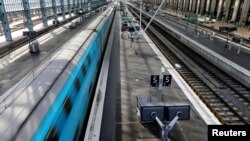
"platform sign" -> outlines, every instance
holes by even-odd
[[[25,36],[32,37],[37,35],[37,32],[35,31],[23,31],[23,36]]]
[[[165,75],[164,74],[163,79],[162,83],[163,81],[162,86],[170,86],[171,85],[172,75]]]
[[[159,85],[159,75],[151,75],[150,86],[153,87],[158,87]]]

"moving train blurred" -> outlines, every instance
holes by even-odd
[[[98,75],[99,69],[107,40],[108,39],[115,12],[114,7],[111,3],[110,6],[104,11],[84,30],[77,34],[64,45],[49,61],[44,63],[35,75],[34,79],[29,83],[24,85],[23,89],[11,95],[16,95],[15,99],[11,99],[12,101],[8,104],[4,103],[6,107],[1,113],[0,121],[2,125],[0,127],[0,140],[8,141],[9,140],[31,140],[35,141],[48,140],[63,140],[67,141],[74,140],[79,140],[84,132],[84,127],[88,119],[87,115],[92,95]],[[11,108],[15,113],[16,117],[9,116]],[[23,104],[18,108],[14,107],[21,103]]]

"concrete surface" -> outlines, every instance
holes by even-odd
[[[155,101],[156,97],[157,89],[150,87],[149,80],[151,74],[160,74],[160,68],[162,64],[157,56],[150,47],[145,39],[141,39],[138,43],[133,43],[133,50],[130,49],[130,39],[120,39],[120,30],[116,31],[117,38],[114,40],[117,45],[113,48],[111,56],[111,66],[108,78],[108,87],[106,93],[102,126],[101,131],[101,141],[159,141],[160,134],[158,126],[155,124],[142,125],[139,120],[136,114],[136,96],[143,95],[151,95]],[[192,107],[191,114],[191,121],[178,121],[170,135],[170,140],[183,141],[207,141],[207,126],[204,122]],[[172,87],[164,87],[162,92],[164,101],[182,101],[189,102],[181,90],[175,82],[172,82]]]

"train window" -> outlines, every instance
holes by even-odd
[[[82,72],[83,78],[86,74],[86,68],[83,63],[81,70],[82,70]]]
[[[90,65],[91,61],[91,59],[89,55],[88,54],[87,59],[88,65]]]
[[[57,130],[56,131],[55,127],[51,127],[51,128],[47,135],[45,140],[48,141],[58,141],[59,140],[59,136]]]
[[[74,83],[74,88],[75,86],[76,93],[78,93],[80,89],[80,84],[81,86],[79,79],[77,78]]]
[[[72,104],[69,97],[68,96],[64,102],[63,107],[67,115],[69,115],[70,112],[72,108]]]

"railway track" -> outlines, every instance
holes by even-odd
[[[22,46],[28,43],[28,38],[26,37],[20,37],[19,39],[15,40],[10,43],[5,44],[7,45],[0,46],[0,58],[2,58],[12,52],[18,49]],[[36,38],[41,36],[45,34],[58,27],[70,22],[75,19],[81,16],[76,15],[78,16],[71,17],[65,20],[60,22],[59,24],[55,24],[48,27],[44,29],[41,29],[37,31],[37,36],[33,37],[30,38],[30,41],[32,41],[36,39]],[[41,19],[37,19],[33,21],[34,23],[32,24],[36,25],[40,23],[41,23]],[[18,30],[23,27],[25,27],[25,26],[22,22],[22,24],[17,25],[20,26],[17,30]],[[53,16],[49,16],[48,19],[49,20],[53,18]],[[95,9],[91,9],[93,10],[87,11],[90,12],[95,11]],[[14,31],[16,31],[12,29],[12,33]],[[60,13],[59,15],[61,15]]]
[[[231,125],[239,125],[250,124],[250,89],[234,79],[202,57],[194,52],[182,43],[167,33],[163,26],[153,22],[152,23],[147,32],[150,37],[155,43],[170,62],[172,64],[178,63],[183,67],[177,70],[179,73],[199,97],[207,106],[214,114],[219,120],[222,124]],[[144,16],[142,23],[145,27],[145,23],[148,23],[149,19]],[[138,17],[137,13],[131,9],[130,9],[135,16]]]
[[[19,48],[24,45],[28,43],[28,38],[26,37],[20,37],[19,39],[15,40],[8,44],[1,47],[0,50],[0,58],[1,58],[5,56]],[[32,41],[36,39],[36,38],[41,36],[56,28],[65,24],[79,17],[77,16],[64,20],[66,21],[59,22],[61,23],[54,25],[52,25],[44,29],[39,30],[38,32],[37,30],[37,36],[30,38],[30,41]]]

